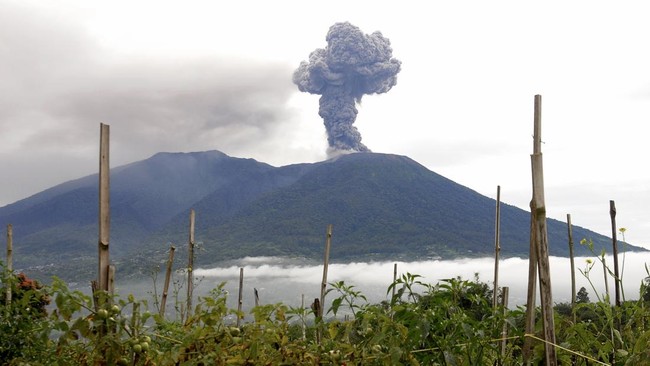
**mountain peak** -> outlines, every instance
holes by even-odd
[[[406,156],[378,153],[355,153],[316,163],[298,164],[276,167],[250,159],[234,158],[216,150],[199,152],[160,152],[147,159],[111,170],[111,257],[119,261],[138,262],[163,259],[167,243],[183,243],[187,241],[187,214],[191,208],[197,211],[197,240],[203,242],[204,251],[197,264],[244,256],[277,255],[316,257],[322,256],[323,232],[328,224],[334,224],[332,258],[342,260],[451,258],[461,256],[489,256],[493,254],[494,216],[495,201],[433,172]],[[14,224],[15,255],[17,268],[47,266],[57,275],[73,272],[84,263],[95,269],[97,226],[97,179],[96,175],[64,183],[11,205],[0,208],[0,223]],[[530,213],[504,203],[501,210],[501,243],[503,256],[528,256]],[[548,219],[550,251],[552,255],[566,255],[566,224]],[[598,250],[609,247],[610,239],[580,227],[574,227],[574,237],[592,238]],[[628,250],[639,249],[628,245]],[[74,269],[71,262],[76,257]]]

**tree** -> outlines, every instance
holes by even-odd
[[[581,287],[577,293],[576,298],[576,302],[579,303],[590,303],[590,299],[589,298],[588,293],[585,287]]]

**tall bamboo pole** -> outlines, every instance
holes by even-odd
[[[577,296],[575,272],[574,253],[574,245],[572,231],[571,215],[567,213],[567,220],[568,240],[570,260],[571,278],[571,290],[572,288],[571,305],[574,324],[576,323],[576,315],[575,311],[576,305],[576,296]]]
[[[327,283],[327,279],[329,259],[331,243],[332,231],[332,224],[329,224],[327,228],[326,241],[324,260],[323,275],[321,284],[320,299],[320,307],[318,316],[322,319],[325,306],[325,298]]]
[[[109,156],[110,126],[102,123],[100,126],[100,149],[99,172],[99,236],[98,247],[99,255],[98,278],[98,290],[109,291],[109,248],[110,226],[110,177]]]
[[[615,201],[610,200],[610,213],[612,232],[613,257],[614,265],[615,289],[615,302],[616,306],[621,307],[621,283],[619,270],[618,255],[617,233],[616,222],[616,212]]]
[[[545,200],[544,193],[543,162],[541,150],[541,95],[535,95],[534,132],[534,150],[531,156],[531,161],[533,188],[533,211],[535,226],[535,243],[537,254],[539,276],[540,292],[540,298],[542,311],[543,325],[543,333],[545,344],[546,366],[557,365],[557,358],[554,344],[556,343],[555,335],[553,307],[547,232]]]
[[[6,262],[7,260],[6,266],[8,273],[12,274],[13,270],[13,229],[12,224],[7,224],[7,243]],[[6,291],[6,304],[9,305],[12,300],[12,293],[11,286],[7,286]]]
[[[194,209],[191,209],[190,214],[189,232],[188,253],[188,263],[187,296],[187,319],[189,319],[192,309],[193,285],[193,267],[194,253],[195,237],[194,233],[195,229],[195,213]]]
[[[165,314],[167,295],[168,297],[168,292],[170,281],[173,263],[175,248],[172,244],[170,247],[169,257],[167,263],[165,279],[161,300],[161,303],[159,313],[162,318]]]
[[[243,299],[243,286],[244,272],[244,268],[240,268],[239,286],[238,301],[237,327],[241,326],[240,325],[241,318],[240,314],[242,313]]]
[[[495,217],[495,255],[494,276],[493,299],[493,308],[496,309],[498,304],[498,294],[499,268],[500,244],[500,192],[501,190],[500,185],[497,188],[496,210]]]

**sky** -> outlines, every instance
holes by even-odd
[[[328,1],[314,4],[302,1],[69,1],[0,0],[0,207],[69,180],[96,173],[98,166],[99,124],[105,123],[111,126],[111,167],[145,159],[160,151],[179,152],[218,150],[235,157],[251,158],[277,166],[326,160],[327,140],[322,119],[318,116],[319,96],[300,92],[292,80],[293,71],[316,49],[326,47],[325,35],[333,24],[348,21],[368,34],[378,31],[390,41],[394,57],[402,62],[396,85],[387,93],[363,96],[355,124],[365,145],[374,152],[406,155],[431,170],[493,199],[501,186],[501,201],[527,210],[532,194],[530,155],[533,149],[533,95],[542,95],[542,146],[547,216],[564,221],[571,213],[572,223],[611,236],[609,201],[615,200],[617,226],[626,228],[624,240],[650,249],[650,172],[643,163],[648,156],[645,124],[650,120],[650,52],[647,48],[649,5],[643,2],[563,1],[461,1],[450,2]]]

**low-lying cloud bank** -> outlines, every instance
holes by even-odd
[[[230,302],[235,302],[238,289],[240,268],[244,268],[244,301],[245,307],[253,302],[253,288],[258,289],[262,303],[281,302],[291,306],[300,306],[303,294],[308,306],[319,294],[323,271],[322,264],[302,264],[298,261],[284,258],[268,257],[255,258],[247,257],[224,266],[212,268],[197,268],[194,272],[197,277],[202,277],[201,287],[206,291],[222,282],[226,282],[226,289],[230,294]],[[490,258],[401,262],[381,262],[340,264],[336,263],[329,265],[328,282],[343,281],[359,290],[367,297],[369,302],[378,302],[386,299],[388,286],[392,283],[394,266],[396,263],[398,276],[407,273],[420,275],[422,282],[434,284],[444,279],[460,277],[471,281],[477,273],[480,280],[492,285],[494,277],[494,259]],[[529,263],[527,259],[517,258],[510,258],[499,261],[499,287],[508,286],[510,291],[509,304],[513,306],[524,304],[526,299]],[[638,299],[640,284],[647,275],[646,265],[650,260],[650,253],[628,253],[619,255],[619,267],[622,273],[624,294],[626,299]],[[598,295],[602,296],[605,292],[603,267],[596,257],[579,257],[574,260],[576,271],[576,288],[586,287],[592,301],[597,301]],[[554,303],[569,302],[571,298],[571,271],[569,258],[550,257],[551,279]],[[607,256],[604,261],[613,272],[613,257]],[[614,280],[609,276],[608,285],[613,298]]]

